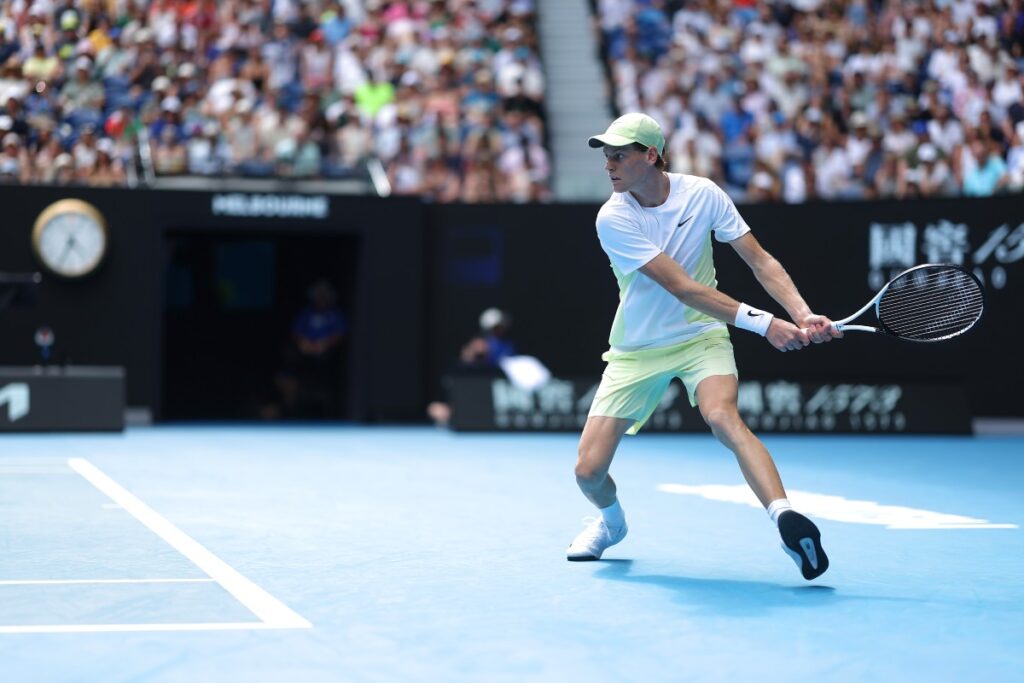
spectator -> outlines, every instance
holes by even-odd
[[[921,196],[945,196],[953,193],[955,189],[955,183],[952,172],[945,160],[940,158],[938,150],[929,143],[924,143],[918,149],[916,154],[919,164],[917,170]]]
[[[452,381],[451,375],[461,375],[480,372],[498,374],[500,361],[516,355],[515,343],[510,339],[511,317],[507,312],[491,307],[482,312],[479,319],[479,331],[470,338],[461,348],[457,362],[445,379],[446,384]],[[427,405],[427,414],[437,426],[447,426],[451,416],[451,409],[448,403],[443,401],[434,401]]]
[[[885,155],[883,163],[875,175],[873,183],[876,197],[882,199],[903,198],[906,187],[905,181],[906,168],[905,161],[896,154],[890,152]]]
[[[927,123],[927,130],[929,141],[945,154],[951,154],[955,146],[963,142],[964,138],[963,128],[958,120],[953,118],[948,106],[940,105],[936,109],[934,118]]]
[[[31,57],[26,59],[22,68],[22,73],[26,79],[51,83],[55,81],[61,72],[60,60],[54,55],[47,54],[45,46],[42,42],[35,42]]]
[[[162,132],[152,152],[154,169],[159,175],[181,175],[188,169],[188,155],[187,150],[172,127],[165,127]],[[90,166],[91,164],[78,163],[80,168]]]
[[[972,142],[971,152],[976,162],[972,168],[965,173],[963,183],[963,193],[967,196],[977,196],[982,197],[991,196],[1004,187],[1008,183],[1007,170],[1007,165],[1001,154],[1001,150],[998,143],[992,140],[977,139]]]
[[[72,119],[75,126],[86,125],[95,126],[102,122],[102,112],[105,101],[105,96],[103,86],[92,78],[92,62],[88,57],[82,56],[75,60],[73,78],[65,82],[60,92],[59,102],[68,117]]]
[[[1011,137],[1011,146],[1008,152],[1007,159],[1007,187],[1012,191],[1017,192],[1024,191],[1024,123],[1018,123]]]
[[[85,180],[89,185],[97,187],[110,187],[123,186],[126,180],[125,172],[120,160],[114,154],[114,144],[108,139],[103,139],[97,145],[97,151],[96,160],[92,168],[86,170]]]
[[[16,133],[8,132],[2,137],[2,152],[0,152],[0,182],[9,183],[24,183],[29,179],[30,167],[27,155],[22,146],[22,141]]]

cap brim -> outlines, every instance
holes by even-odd
[[[598,148],[606,145],[614,147],[622,147],[633,144],[635,140],[623,136],[605,133],[607,134],[597,135],[589,138],[588,143],[591,148]]]

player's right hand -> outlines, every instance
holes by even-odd
[[[843,332],[833,328],[833,323],[828,317],[815,314],[811,314],[796,322],[803,324],[802,327],[807,334],[812,343],[818,343],[827,342],[833,339],[838,339],[843,337]]]
[[[767,340],[777,349],[783,352],[801,349],[809,344],[810,340],[806,331],[787,321],[774,317],[765,335]]]

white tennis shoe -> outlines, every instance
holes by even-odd
[[[598,560],[606,549],[620,542],[627,535],[628,527],[624,522],[622,527],[614,529],[607,526],[602,517],[588,517],[583,519],[587,525],[583,531],[578,534],[567,549],[567,561],[589,561]]]

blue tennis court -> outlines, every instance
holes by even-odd
[[[599,563],[566,563],[563,550],[592,510],[575,488],[575,435],[460,435],[426,428],[304,427],[157,427],[111,436],[66,435],[6,436],[0,464],[0,653],[5,681],[689,681],[693,680],[906,681],[1020,680],[1024,631],[1023,438],[766,437],[794,504],[817,520],[832,562],[830,572],[808,584],[783,552],[766,514],[752,505],[732,456],[709,435],[642,436],[626,440],[613,468],[632,532]]]

